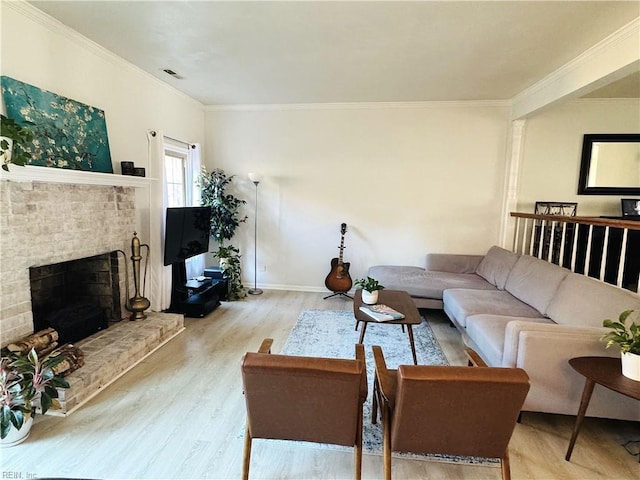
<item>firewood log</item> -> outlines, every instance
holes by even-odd
[[[28,336],[17,342],[7,345],[8,350],[15,353],[26,354],[33,348],[35,349],[38,354],[42,353],[48,350],[52,350],[51,346],[54,345],[53,348],[57,347],[58,332],[52,328],[48,328]]]
[[[51,352],[50,356],[56,356],[60,354],[64,355],[66,359],[52,368],[56,375],[66,376],[84,365],[84,354],[81,349],[71,344],[66,344],[61,347]]]

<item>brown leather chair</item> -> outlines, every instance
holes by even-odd
[[[367,384],[364,348],[361,344],[355,345],[355,360],[281,355],[270,355],[272,339],[265,339],[258,353],[246,353],[242,365],[243,384],[247,413],[243,467],[243,478],[248,480],[252,438],[279,439],[354,446],[355,478],[361,479],[362,443],[362,408],[367,396]]]
[[[479,368],[473,367],[400,365],[396,371],[387,369],[382,349],[378,346],[373,346],[376,373],[373,402],[373,423],[376,423],[377,405],[381,407],[383,423],[383,458],[385,479],[391,480],[391,451],[427,454],[442,454],[499,458],[501,462],[503,479],[510,479],[508,447],[519,413],[529,389],[529,379],[524,370],[516,368]],[[471,351],[469,355],[470,365],[486,366],[475,352]]]

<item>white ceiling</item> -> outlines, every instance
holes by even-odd
[[[48,1],[29,2],[97,43],[204,104],[261,104],[467,100],[507,100],[526,89],[640,15],[640,1],[613,1],[373,1],[278,1]],[[616,90],[603,89],[596,96],[640,97],[640,74],[618,83]],[[184,78],[176,80],[162,71],[168,67]]]

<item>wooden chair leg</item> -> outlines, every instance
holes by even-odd
[[[384,476],[385,480],[391,480],[391,451],[390,424],[390,413],[388,407],[384,406],[382,414],[383,426],[383,460]]]
[[[361,403],[359,410],[358,424],[357,428],[356,437],[356,443],[354,451],[354,480],[361,480],[362,472],[362,440],[363,432],[362,434],[363,426],[363,408]]]
[[[374,379],[373,394],[372,399],[372,403],[371,420],[372,424],[377,424],[378,403],[378,399],[379,389],[377,375]]]
[[[249,429],[248,422],[247,423],[245,429],[244,447],[243,460],[243,469],[242,476],[243,480],[248,480],[249,476],[249,472],[250,460],[251,452],[252,440]]]
[[[511,479],[510,472],[510,464],[509,459],[508,450],[507,450],[501,460],[502,479],[505,480],[509,480]]]

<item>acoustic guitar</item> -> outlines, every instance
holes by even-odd
[[[346,223],[341,223],[341,239],[339,249],[339,257],[331,259],[331,270],[325,280],[325,287],[336,294],[343,294],[351,289],[352,285],[352,280],[349,273],[350,262],[343,262],[344,238],[347,228]]]

